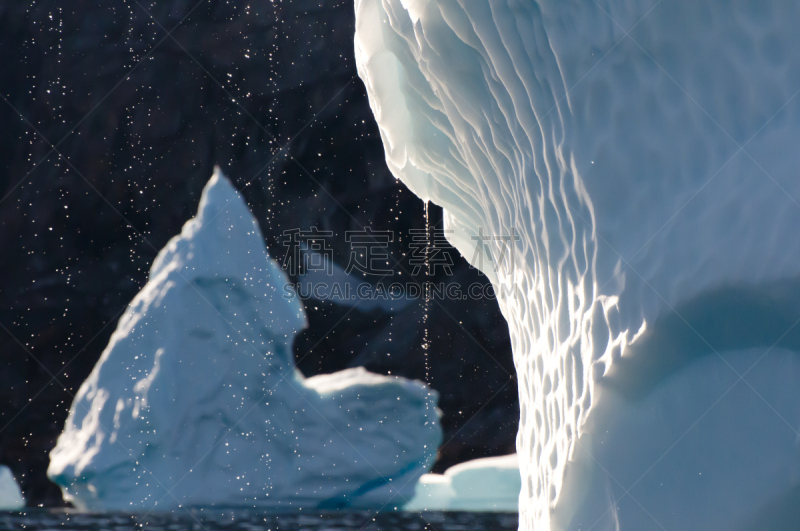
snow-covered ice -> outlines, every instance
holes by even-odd
[[[4,465],[0,465],[0,511],[9,511],[21,509],[25,506],[25,501],[22,495],[20,488],[15,479],[10,469]]]
[[[430,468],[441,439],[436,393],[419,382],[372,374],[360,368],[305,379],[295,367],[291,343],[306,323],[302,306],[296,298],[283,298],[287,276],[267,254],[261,231],[242,197],[218,170],[204,189],[198,212],[158,255],[152,266],[148,282],[127,308],[98,363],[75,397],[64,429],[52,454],[48,476],[62,488],[64,498],[81,508],[94,510],[157,509],[203,505],[255,507],[273,510],[398,507],[413,496],[415,481]]]
[[[526,529],[571,529],[597,512],[598,528],[734,529],[800,499],[800,479],[796,467],[800,421],[790,366],[800,348],[800,256],[795,234],[800,222],[800,154],[795,145],[800,132],[800,48],[800,4],[780,2],[573,0],[492,1],[442,0],[356,0],[355,53],[383,140],[388,167],[418,195],[443,206],[452,244],[491,279],[500,296],[499,303],[509,325],[520,387],[521,415],[518,444],[522,477],[521,526]],[[592,472],[604,498],[580,490],[580,478]],[[475,253],[482,243],[490,252]]]
[[[424,474],[417,485],[415,496],[404,509],[411,511],[466,511],[489,512],[517,512],[521,485],[521,481],[517,454],[507,456],[483,458],[461,463],[450,468],[443,474]]]

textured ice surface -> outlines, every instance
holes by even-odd
[[[11,471],[6,466],[0,465],[0,511],[5,511],[21,509],[25,506],[25,501],[18,485],[15,480]]]
[[[244,200],[224,176],[216,172],[204,190],[197,216],[160,252],[151,269],[148,283],[130,304],[94,370],[76,395],[62,435],[51,455],[48,476],[62,488],[65,499],[85,509],[167,509],[180,505],[248,506],[281,510],[304,508],[379,508],[388,502],[397,507],[412,496],[415,482],[431,465],[441,437],[435,393],[418,382],[372,374],[360,368],[305,379],[295,368],[291,345],[295,334],[306,325],[300,301],[283,297],[287,277],[267,254],[262,235]]]
[[[800,349],[800,290],[800,247],[793,244],[800,217],[797,140],[800,136],[800,56],[800,4],[785,2],[570,0],[492,1],[444,0],[356,0],[356,60],[382,135],[389,169],[422,198],[443,205],[452,243],[490,278],[499,292],[515,291],[498,302],[509,323],[520,388],[521,416],[518,446],[522,476],[521,525],[527,529],[573,528],[593,502],[573,484],[585,459],[604,463],[605,506],[623,529],[660,528],[652,518],[645,527],[625,523],[638,511],[660,516],[666,528],[731,529],[729,516],[761,515],[766,492],[777,493],[770,507],[796,499],[800,478],[794,468],[775,464],[797,460],[799,419],[793,410],[776,414],[797,395],[769,349],[777,343],[793,353]],[[733,437],[750,442],[752,455],[712,467],[719,475],[692,493],[703,493],[690,501],[681,479],[694,478],[696,461],[722,459],[709,448],[725,448]],[[726,396],[732,402],[754,398],[766,408],[762,416],[720,400],[707,405],[700,395],[726,392],[724,382],[702,390],[690,385],[716,378],[737,386]],[[666,468],[651,467],[659,456],[657,449],[685,459]],[[760,447],[756,420],[771,422],[772,438]],[[692,434],[702,432],[714,442],[679,450]],[[490,260],[474,253],[481,237],[500,238],[488,241]],[[758,369],[774,376],[774,383],[751,384]],[[763,494],[755,495],[746,478],[758,475]],[[730,415],[713,430],[705,425],[716,414]],[[663,487],[636,494],[650,480]],[[704,514],[686,527],[681,517]]]
[[[467,511],[490,512],[517,512],[521,482],[517,454],[507,456],[478,459],[462,463],[450,468],[443,474],[426,474],[421,477],[414,497],[404,509],[411,511]]]

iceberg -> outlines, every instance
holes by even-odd
[[[6,466],[0,465],[0,511],[12,511],[21,509],[25,507],[25,501],[23,497],[19,486],[16,482],[10,469]]]
[[[417,485],[415,495],[403,509],[410,511],[464,511],[487,512],[517,512],[521,482],[517,454],[477,459],[458,464],[446,470],[444,474],[426,474],[421,477]]]
[[[240,194],[217,169],[203,191],[198,213],[159,253],[152,266],[147,284],[128,306],[99,361],[74,398],[63,432],[51,454],[48,477],[62,488],[64,499],[85,510],[171,510],[180,506],[253,507],[271,510],[395,508],[411,498],[416,480],[431,467],[441,438],[436,393],[419,382],[367,373],[362,367],[306,379],[295,367],[292,349],[293,338],[306,324],[303,308],[297,298],[284,298],[286,275],[267,253],[261,231]]]
[[[519,385],[521,414],[517,443],[521,474],[520,523],[521,529],[738,529],[798,500],[800,436],[793,363],[800,348],[800,249],[790,244],[800,220],[797,140],[800,136],[800,36],[794,28],[800,6],[772,1],[732,4],[723,1],[515,0],[356,0],[355,58],[384,144],[387,165],[419,198],[442,205],[451,243],[492,281],[510,331]]]

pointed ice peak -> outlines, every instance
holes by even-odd
[[[287,319],[285,332],[287,337],[293,337],[295,333],[306,326],[304,311],[298,299],[282,300],[285,288],[289,280],[278,264],[269,256],[259,225],[242,196],[219,168],[215,167],[214,173],[204,188],[196,216],[185,223],[180,234],[172,238],[159,253],[150,270],[149,282],[159,286],[168,276],[175,276],[174,281],[196,283],[223,280],[244,290],[250,296],[271,308],[275,303],[289,311],[281,311],[282,319]]]
[[[252,224],[257,232],[261,235],[257,225],[246,203],[241,195],[226,176],[222,172],[220,166],[215,166],[213,174],[203,190],[197,214],[193,221],[199,221],[200,224],[209,223],[222,215],[223,226],[230,222],[242,221],[246,224]]]
[[[269,266],[274,265],[268,258],[262,234],[243,197],[222,173],[219,167],[215,167],[214,174],[203,189],[197,215],[185,224],[180,234],[171,239],[155,260],[150,271],[151,280],[168,269],[178,270],[186,279],[231,277],[240,278],[250,277],[253,270],[269,277],[275,274]]]

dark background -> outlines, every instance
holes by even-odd
[[[284,257],[283,231],[292,228],[331,230],[336,263],[346,265],[350,249],[343,232],[367,226],[404,235],[425,227],[423,203],[392,176],[386,167],[381,141],[353,61],[353,1],[232,2],[211,0],[134,1],[0,1],[0,444],[0,463],[11,467],[31,505],[62,505],[60,492],[44,475],[74,394],[96,362],[127,303],[146,282],[147,271],[158,250],[194,215],[202,188],[217,163],[241,191],[259,221],[272,257]],[[512,453],[519,414],[507,326],[494,301],[414,303],[397,312],[363,311],[316,300],[305,303],[310,326],[296,341],[295,354],[305,375],[362,365],[371,371],[423,379],[439,392],[445,434],[435,471],[475,457]],[[439,273],[435,279],[467,284],[486,281],[451,249],[456,262],[452,279]],[[410,272],[407,235],[391,243],[392,256]],[[441,210],[430,206],[430,225],[441,222]],[[422,346],[426,329],[430,343],[427,360]]]

